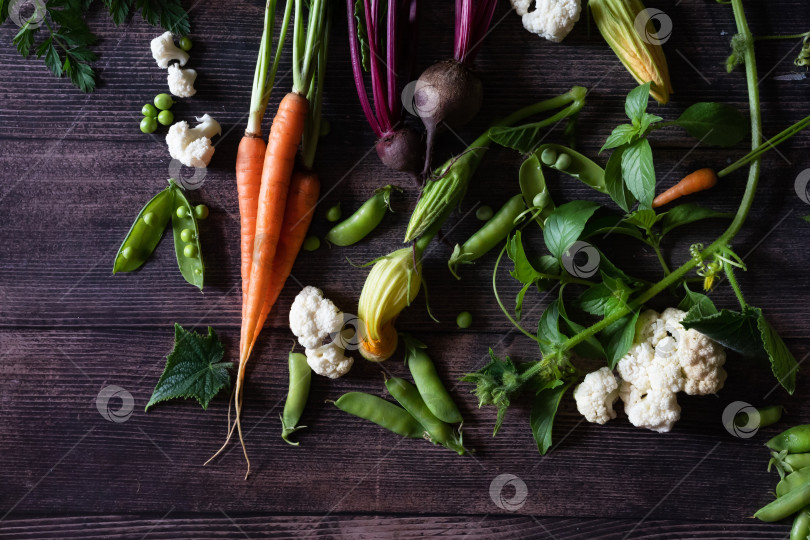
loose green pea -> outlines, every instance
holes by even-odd
[[[493,214],[493,209],[489,206],[485,205],[480,207],[476,211],[476,218],[482,221],[486,221],[492,218]]]
[[[302,247],[306,251],[313,251],[317,250],[320,246],[320,240],[315,236],[310,236],[305,239]]]
[[[288,392],[283,412],[280,416],[282,424],[282,437],[284,441],[293,446],[299,446],[298,442],[289,441],[289,435],[305,427],[297,425],[303,413],[310,390],[311,378],[311,370],[304,354],[291,352],[288,357],[289,377]]]
[[[330,133],[331,129],[331,123],[326,118],[321,118],[320,122],[319,131],[319,137],[325,137]]]
[[[408,335],[402,335],[406,348],[405,362],[408,366],[416,386],[427,407],[439,420],[449,423],[461,423],[463,419],[459,410],[440,378],[433,362],[426,352],[426,346],[418,340]]]
[[[163,110],[167,110],[171,108],[174,102],[170,94],[162,93],[155,96],[154,100],[154,104],[157,109]]]
[[[204,264],[198,225],[191,205],[180,188],[171,179],[171,183],[175,186],[174,195],[174,205],[175,211],[171,213],[172,221],[172,227],[176,258],[181,272],[185,280],[202,290],[204,283]],[[191,237],[189,243],[183,240],[183,230],[191,230]]]
[[[188,217],[189,213],[188,209],[184,206],[178,206],[176,210],[176,214],[178,218],[183,218]]]
[[[326,215],[326,219],[331,222],[335,222],[340,220],[342,213],[340,203],[339,203],[334,206],[328,209]]]
[[[571,166],[572,162],[571,156],[565,153],[561,153],[557,159],[554,164],[554,168],[563,171],[567,170]]]
[[[196,246],[192,244],[189,244],[184,247],[183,252],[185,256],[185,257],[192,258],[196,257],[198,251]]]
[[[143,215],[143,219],[146,224],[150,226],[156,225],[157,221],[157,216],[153,213],[155,212],[148,212]]]
[[[170,185],[151,199],[140,211],[118,251],[114,262],[113,273],[134,271],[145,263],[158,244],[171,217],[174,197],[173,192],[173,187]],[[147,214],[152,214],[155,218],[150,218],[151,224],[147,224],[145,218]]]
[[[413,438],[422,438],[425,432],[425,428],[421,426],[417,420],[404,409],[386,400],[374,395],[358,392],[349,392],[340,397],[335,403],[340,410],[372,422],[392,432],[404,437]]]
[[[157,123],[154,117],[144,117],[140,123],[140,130],[144,133],[149,134],[154,132],[157,128]]]
[[[202,204],[195,206],[194,211],[195,217],[200,220],[203,220],[207,218],[209,214],[209,208],[205,204]]]
[[[192,230],[188,229],[183,229],[180,234],[180,237],[182,241],[187,243],[193,241],[195,238],[194,233]]]
[[[135,254],[135,250],[131,247],[132,246],[124,248],[121,252],[121,254],[125,259],[129,260],[133,258]]]
[[[189,51],[192,47],[192,43],[191,39],[187,36],[183,36],[179,41],[178,43],[179,47],[185,51]]]
[[[142,111],[143,116],[150,117],[154,118],[158,116],[158,109],[153,105],[148,103],[142,106]]]
[[[167,126],[172,124],[174,120],[174,116],[172,112],[168,110],[164,110],[159,113],[157,117],[157,121],[162,125]]]
[[[399,189],[388,185],[375,191],[374,195],[369,199],[356,211],[350,217],[333,227],[326,236],[326,240],[332,244],[339,246],[348,246],[360,241],[377,227],[390,207],[390,197],[392,189]]]
[[[542,151],[540,158],[542,162],[546,165],[550,166],[556,163],[557,157],[557,152],[551,148],[547,148]]]
[[[458,314],[456,321],[459,328],[465,329],[470,327],[472,323],[472,317],[471,312],[465,311]]]

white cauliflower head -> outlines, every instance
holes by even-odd
[[[517,13],[521,16],[523,25],[527,30],[553,42],[560,42],[565,38],[579,19],[581,8],[580,0],[510,0]],[[534,9],[531,8],[534,3]]]
[[[656,389],[643,392],[627,381],[622,381],[620,388],[620,396],[624,404],[624,408],[629,420],[634,426],[649,429],[661,433],[670,431],[674,425],[680,418],[681,409],[677,401],[676,394],[662,389]]]
[[[349,372],[353,364],[353,358],[345,356],[345,351],[335,342],[331,342],[325,345],[322,345],[316,348],[306,348],[305,352],[309,366],[316,374],[334,379],[342,376]]]
[[[324,297],[321,290],[311,286],[307,286],[297,295],[291,307],[289,317],[291,331],[298,337],[299,343],[307,349],[313,349],[319,347],[327,337],[340,331],[344,323],[344,318],[343,314],[332,301]]]
[[[171,157],[190,167],[203,168],[207,167],[214,153],[215,149],[211,142],[211,137],[222,133],[220,124],[206,113],[201,117],[195,118],[199,124],[191,129],[186,121],[181,121],[174,124],[170,127],[166,137],[166,141]]]
[[[189,58],[188,54],[174,44],[172,33],[168,31],[151,40],[150,46],[153,58],[155,59],[159,67],[166,69],[170,62],[174,60],[178,61],[181,66],[185,66]]]
[[[175,64],[168,66],[168,77],[167,79],[170,92],[175,96],[184,98],[191,97],[197,93],[194,85],[197,75],[196,69],[183,69]]]
[[[603,367],[598,370],[586,375],[582,383],[577,386],[573,394],[578,410],[589,422],[603,424],[617,416],[613,406],[619,395],[619,385],[617,379],[608,367]]]

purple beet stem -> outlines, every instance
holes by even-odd
[[[454,57],[458,62],[470,65],[478,52],[480,43],[486,35],[493,17],[497,0],[456,0],[455,23]]]

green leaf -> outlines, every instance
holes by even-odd
[[[639,139],[627,147],[622,154],[621,159],[622,176],[627,187],[639,202],[641,208],[650,208],[654,197],[656,180],[651,147],[647,139]]]
[[[641,122],[644,114],[646,111],[649,99],[649,92],[651,83],[647,83],[639,86],[631,91],[627,96],[625,106],[626,115],[631,120]]]
[[[560,261],[563,254],[579,237],[583,231],[587,222],[600,205],[591,201],[575,200],[557,207],[551,214],[546,221],[543,233],[545,243],[550,252]]]
[[[230,374],[228,370],[233,364],[229,362],[220,362],[224,354],[223,346],[213,329],[209,327],[207,336],[185,330],[176,322],[174,347],[168,356],[166,366],[145,409],[147,410],[156,403],[175,398],[195,398],[205,410],[211,400],[221,389],[230,387]]]
[[[120,25],[124,22],[130,11],[133,1],[134,0],[104,0],[104,3],[108,10],[115,24]]]
[[[702,315],[699,311],[691,312],[682,320],[682,325],[688,329],[693,328],[729,349],[733,350],[749,358],[764,358],[764,351],[761,336],[757,326],[760,313],[758,309],[749,307],[740,312],[736,312],[724,309],[716,313]]]
[[[683,128],[692,136],[706,144],[714,146],[729,147],[736,145],[746,137],[750,130],[750,124],[746,116],[733,106],[723,103],[701,102],[691,106],[673,123]]]
[[[86,93],[92,92],[95,88],[96,83],[95,78],[95,73],[89,64],[79,62],[74,59],[73,63],[68,64],[67,61],[65,71],[74,85],[82,91]],[[68,56],[73,56],[69,52]]]
[[[675,228],[704,219],[721,218],[732,218],[733,214],[720,212],[700,206],[694,203],[687,203],[675,207],[660,216],[662,229],[661,236],[665,235]]]
[[[662,117],[645,112],[642,116],[640,122],[640,126],[639,130],[638,130],[640,134],[645,135],[650,129],[653,124],[661,122],[663,119]]]
[[[568,338],[559,330],[559,321],[560,317],[559,310],[559,301],[554,299],[548,306],[542,315],[539,321],[537,334],[541,351],[544,356],[550,355],[559,350],[559,346]]]
[[[615,148],[630,142],[634,135],[635,135],[640,131],[636,127],[630,124],[621,124],[615,128],[606,140],[606,142],[600,150],[600,154],[605,150]]]
[[[559,405],[564,394],[572,384],[570,382],[544,389],[538,393],[534,400],[530,415],[530,423],[533,435],[541,455],[545,455],[552,446],[552,434],[553,424]]]
[[[507,254],[514,264],[514,268],[510,273],[511,276],[523,284],[532,284],[539,278],[538,271],[534,268],[526,255],[522,242],[522,233],[519,229],[509,239],[507,243]]]
[[[649,231],[657,221],[658,217],[653,209],[640,209],[626,216],[625,221],[647,231]]]
[[[476,385],[474,393],[478,399],[479,407],[490,405],[496,406],[498,410],[496,422],[493,432],[494,437],[499,430],[509,406],[512,394],[518,391],[522,383],[517,368],[508,356],[501,360],[489,349],[490,362],[478,371],[465,375],[461,380],[465,382],[470,382]]]
[[[810,215],[806,215],[808,216],[803,216],[802,219],[808,222],[810,222]]]
[[[623,211],[628,212],[636,201],[636,199],[627,187],[622,176],[622,156],[627,146],[619,146],[611,155],[605,167],[605,180],[607,191],[610,196]]]
[[[531,287],[532,283],[525,283],[519,291],[516,296],[515,307],[515,317],[517,321],[521,320],[522,314],[522,307],[525,295],[529,288]]]
[[[364,71],[368,72],[370,69],[370,49],[368,39],[368,35],[366,27],[366,18],[363,0],[356,0],[354,13],[357,26],[357,36],[359,44],[359,48],[361,57],[361,64]]]
[[[759,309],[759,315],[757,321],[757,325],[760,331],[764,350],[770,360],[772,371],[777,380],[789,394],[793,395],[796,385],[796,377],[798,365],[794,357],[778,334],[767,321]]]
[[[607,327],[602,333],[608,342],[605,348],[609,369],[614,369],[619,360],[628,352],[634,341],[636,323],[640,313],[637,311],[629,315],[624,317],[615,322]]]
[[[575,346],[573,350],[579,355],[585,358],[602,358],[606,356],[605,352],[602,346],[594,336],[590,336]],[[571,320],[567,315],[562,297],[563,290],[561,286],[558,305],[560,320],[559,322],[561,330],[566,334],[573,335],[584,331],[585,327]]]
[[[179,0],[135,0],[135,8],[139,10],[144,20],[154,26],[159,26],[175,34],[183,36],[190,33],[190,24],[188,14],[182,6]]]
[[[586,289],[580,296],[577,301],[579,308],[588,313],[599,316],[606,316],[618,309],[626,306],[627,301],[632,291],[623,280],[611,277],[603,272],[602,275],[603,281]]]
[[[33,28],[26,22],[19,30],[12,40],[18,51],[23,56],[27,58],[34,43],[34,36],[37,29]]]
[[[61,77],[63,73],[62,66],[62,61],[56,48],[49,39],[48,43],[49,45],[45,54],[45,63],[55,76]]]
[[[686,294],[683,300],[679,303],[678,308],[683,311],[687,311],[685,318],[695,319],[705,317],[717,313],[717,309],[709,297],[701,293],[691,291],[685,282],[684,287]]]

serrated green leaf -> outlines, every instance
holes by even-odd
[[[565,393],[571,385],[571,382],[566,383],[546,388],[539,392],[536,396],[533,403],[530,415],[530,423],[533,435],[539,451],[541,455],[545,455],[552,446],[552,437],[553,423],[562,398]]]
[[[732,218],[733,214],[720,212],[703,207],[693,203],[686,203],[678,206],[660,215],[662,231],[661,236],[665,235],[672,230],[678,227],[701,220],[716,218]]]
[[[61,77],[63,73],[62,66],[62,61],[56,48],[51,42],[45,55],[45,62],[47,66],[52,72],[56,77]]]
[[[640,123],[647,108],[649,99],[649,92],[651,84],[648,82],[633,89],[627,96],[625,106],[625,110],[627,117],[631,120],[637,121]]]
[[[796,376],[798,368],[798,364],[782,339],[765,318],[760,309],[757,322],[765,352],[770,360],[772,371],[777,380],[789,394],[793,394],[796,387]]]
[[[762,340],[757,324],[760,313],[758,309],[749,307],[740,312],[736,312],[725,309],[718,312],[705,315],[697,312],[689,313],[682,321],[682,325],[688,329],[693,328],[729,349],[733,350],[749,358],[762,358],[764,354]]]
[[[22,26],[12,40],[18,51],[23,56],[27,58],[34,43],[34,36],[37,29],[33,28],[27,23]]]
[[[66,63],[69,67],[64,69],[73,84],[83,92],[87,93],[92,92],[95,88],[95,73],[90,65],[77,61],[75,58],[70,64]]]
[[[626,186],[639,202],[640,208],[650,208],[655,195],[655,188],[656,180],[651,147],[647,139],[639,139],[626,147],[621,157],[621,163],[622,177]]]
[[[130,11],[133,1],[134,0],[104,0],[104,3],[108,10],[115,24],[120,25],[124,22]]]
[[[729,147],[736,145],[744,139],[750,131],[750,124],[747,118],[733,106],[723,103],[701,102],[691,106],[673,123],[685,129],[692,136],[700,140],[705,144],[714,146]]]
[[[156,403],[175,398],[194,398],[205,410],[212,398],[224,388],[230,388],[230,374],[228,369],[232,367],[232,362],[220,362],[224,354],[224,347],[213,329],[209,327],[207,336],[185,330],[175,322],[175,342],[172,350],[167,357],[166,366],[145,409],[147,410]]]
[[[551,253],[560,261],[565,252],[582,234],[587,222],[599,206],[596,202],[581,200],[575,200],[557,207],[551,214],[546,221],[543,233],[545,244]]]
[[[639,129],[630,124],[622,124],[617,126],[607,138],[605,143],[600,150],[600,154],[605,150],[615,148],[623,145],[631,141],[634,135],[638,133]]]
[[[678,304],[678,309],[688,312],[684,317],[693,320],[711,315],[717,313],[717,309],[709,297],[701,293],[691,291],[685,282],[684,287],[686,295],[682,301]]]
[[[188,14],[182,6],[179,0],[135,0],[135,8],[140,12],[143,19],[153,26],[159,26],[175,34],[183,36],[190,33],[190,24]]]

